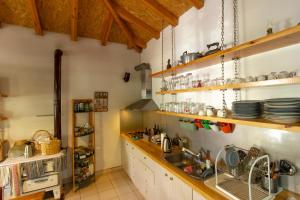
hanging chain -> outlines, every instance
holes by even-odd
[[[222,1],[222,6],[221,23],[221,50],[224,50],[224,33],[225,35],[224,31],[225,27],[224,26],[224,17],[225,13],[224,8],[225,8],[224,4],[224,0],[220,0]],[[225,55],[221,56],[221,62],[222,78],[222,84],[225,85],[225,79],[224,62],[224,56]],[[225,95],[225,90],[222,90],[222,98],[223,110],[222,108],[223,112],[223,116],[227,115],[226,114],[226,106],[227,108],[226,104]]]
[[[162,20],[162,24],[161,43],[162,41],[161,47],[162,45],[161,50],[161,69],[163,72],[164,68],[164,20]],[[162,87],[164,86],[165,78],[164,79],[164,74],[162,74]],[[164,94],[162,94],[161,97],[162,97],[161,100],[164,107]]]
[[[239,30],[238,13],[238,0],[233,0],[233,9],[234,31],[234,46],[237,46],[239,43]],[[239,58],[235,58],[234,61],[234,78],[237,79],[241,77],[239,77],[239,73],[240,59]],[[238,90],[234,90],[235,94],[235,101],[238,101],[239,92],[241,92]]]
[[[171,65],[173,66],[175,59],[175,40],[174,33],[175,35],[174,31],[174,27],[173,25],[171,30],[172,44],[172,57],[171,61],[172,59],[172,64]]]
[[[172,55],[171,62],[172,60],[171,66],[175,66],[174,65],[176,59],[175,52],[175,35],[174,26],[172,26],[171,30],[171,34],[172,44],[171,42],[172,48]],[[172,100],[173,102],[177,102],[177,93],[173,93],[172,96]],[[176,75],[177,74],[172,74],[172,80]]]

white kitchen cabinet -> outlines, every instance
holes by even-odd
[[[202,196],[202,195],[195,191],[193,191],[193,200],[205,200],[207,199]]]
[[[121,143],[121,154],[122,166],[125,172],[128,174],[128,155],[127,151],[126,146],[128,146],[128,143],[126,141],[122,140]]]
[[[125,140],[122,149],[124,158],[122,158],[122,164],[125,170],[135,185],[144,197],[147,200],[170,200],[168,199],[177,200],[206,200],[201,195],[196,192],[193,192],[192,188],[190,187],[178,178],[150,158],[142,151],[138,149],[133,145]]]
[[[162,200],[168,199],[177,200],[192,200],[192,188],[187,185],[178,178],[176,177],[171,173],[163,169],[162,170],[160,174],[161,178],[160,184],[159,199]]]

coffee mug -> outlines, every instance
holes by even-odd
[[[199,110],[198,115],[202,116],[206,116],[206,111],[204,110]]]
[[[267,79],[265,75],[261,75],[257,77],[257,81],[265,81]]]
[[[247,76],[249,77],[246,77],[246,82],[251,82],[255,81],[255,78],[251,76]]]
[[[222,109],[219,109],[217,112],[217,116],[220,117],[225,118],[227,115],[227,111]]]
[[[277,79],[278,76],[276,72],[271,72],[268,76],[268,80],[272,80]]]
[[[201,123],[204,128],[208,130],[211,130],[210,123],[209,125],[209,120],[202,120]]]
[[[278,77],[282,79],[283,78],[288,78],[289,76],[289,72],[285,71],[281,71],[278,75]]]
[[[206,111],[206,115],[209,116],[214,116],[214,113],[213,108],[207,108]]]
[[[234,124],[228,123],[220,123],[221,130],[225,133],[227,134],[228,133],[232,133],[234,129]]]

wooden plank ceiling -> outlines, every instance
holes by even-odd
[[[153,38],[159,39],[162,26],[174,25],[175,27],[178,23],[178,18],[193,6],[200,10],[204,5],[204,0],[0,0],[0,23],[13,24],[32,28],[37,35],[43,35],[44,31],[48,31],[69,34],[72,41],[77,41],[79,37],[93,38],[101,41],[101,45],[106,45],[111,42],[126,44],[130,48],[140,52],[147,46],[147,42]]]

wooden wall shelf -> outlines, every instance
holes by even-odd
[[[233,84],[229,84],[218,86],[207,86],[203,87],[186,89],[178,90],[173,90],[156,92],[156,94],[171,94],[186,93],[191,92],[210,91],[215,90],[234,89],[252,88],[257,87],[276,86],[291,85],[300,84],[300,77],[292,77],[294,78],[289,78],[272,80],[260,81],[243,83]]]
[[[163,115],[179,117],[183,118],[198,119],[205,120],[209,120],[213,122],[222,122],[236,124],[250,126],[257,127],[274,129],[286,131],[295,132],[300,132],[300,123],[285,125],[287,124],[283,124],[271,122],[264,119],[248,119],[246,120],[236,119],[229,117],[226,118],[214,117],[203,116],[186,114],[181,114],[169,112],[165,112],[157,111],[156,113]]]
[[[192,61],[186,64],[178,65],[169,69],[157,72],[152,74],[151,77],[158,78],[162,76],[167,77],[176,74],[186,72],[197,69],[203,68],[220,63],[220,56],[225,56],[225,62],[230,61],[235,58],[241,58],[269,51],[288,46],[300,43],[300,25],[298,25],[293,27],[285,29],[285,30],[268,35],[261,37],[257,39],[246,42],[235,47],[229,48],[211,55],[206,56]]]

